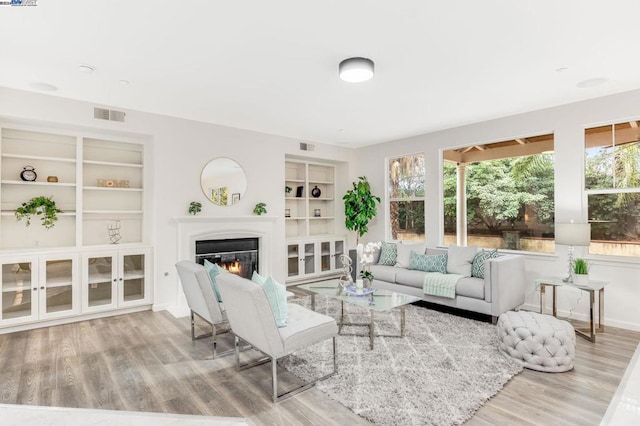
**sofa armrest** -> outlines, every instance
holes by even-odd
[[[492,316],[497,316],[504,312],[511,310],[523,304],[525,300],[525,274],[524,257],[517,255],[504,255],[488,260],[485,266],[485,300],[491,303],[491,312]]]

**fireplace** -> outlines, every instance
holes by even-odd
[[[259,265],[259,238],[232,238],[226,239],[205,240],[195,241],[195,261],[203,265],[205,259],[212,263],[215,263],[232,273],[250,279],[254,271],[258,271]]]

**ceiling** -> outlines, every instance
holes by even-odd
[[[289,0],[183,1],[134,0],[39,0],[36,7],[0,6],[0,86],[50,94],[124,109],[139,110],[291,137],[299,140],[357,147],[581,100],[640,88],[640,56],[636,52],[640,34],[640,2],[636,0],[483,0],[432,1],[334,0],[312,1]],[[343,83],[337,76],[338,62],[352,56],[365,56],[376,62],[376,76],[366,83]],[[86,74],[77,69],[80,64],[90,65],[95,71]],[[57,87],[56,91],[42,91],[42,82]],[[590,86],[591,79],[606,79],[601,84]]]

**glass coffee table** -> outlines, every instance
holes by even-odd
[[[349,293],[339,285],[339,279],[333,279],[306,284],[298,285],[297,288],[311,295],[311,307],[315,312],[315,298],[317,294],[341,301],[339,328],[340,334],[344,325],[367,326],[369,329],[370,349],[374,349],[374,337],[378,336],[391,337],[404,337],[405,329],[405,306],[420,300],[421,298],[388,290],[379,289],[372,293],[363,295]],[[386,312],[398,307],[400,308],[400,335],[393,335],[375,334],[374,317],[374,312]],[[349,323],[344,321],[344,302],[367,309],[370,313],[370,321],[367,323]]]

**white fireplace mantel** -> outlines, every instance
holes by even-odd
[[[201,240],[236,238],[245,238],[250,237],[259,239],[259,256],[260,274],[265,275],[271,275],[272,256],[274,243],[274,223],[279,219],[275,216],[256,216],[224,217],[198,216],[181,216],[172,218],[173,222],[177,223],[176,243],[177,253],[177,260],[195,260],[195,242]],[[175,309],[168,309],[176,317],[188,315],[189,311],[180,285],[178,285],[177,305]]]

